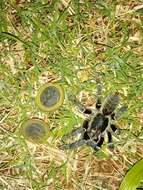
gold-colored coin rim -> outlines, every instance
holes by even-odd
[[[21,130],[20,130],[23,137],[30,141],[38,144],[41,143],[45,143],[45,142],[47,139],[49,135],[49,128],[47,123],[39,119],[29,119],[25,121],[24,121],[21,126]],[[40,126],[44,128],[45,132],[46,131],[44,136],[42,138],[41,136],[39,140],[38,137],[36,140],[31,138],[30,137],[29,135],[25,133],[25,128],[26,128],[31,124],[33,123],[36,123],[40,125]]]
[[[45,112],[51,112],[56,110],[62,105],[64,101],[64,96],[65,98],[64,93],[64,89],[58,84],[50,83],[46,83],[46,84],[40,87],[39,89],[35,100],[36,100],[36,103],[37,105],[40,109],[41,110]],[[40,99],[41,95],[46,88],[47,88],[49,87],[53,87],[57,88],[60,94],[60,98],[58,102],[54,105],[50,107],[47,107],[43,105]]]

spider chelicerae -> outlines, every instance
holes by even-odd
[[[97,96],[96,104],[94,109],[89,109],[84,106],[75,98],[72,99],[82,113],[88,115],[88,116],[84,121],[81,127],[74,130],[70,133],[67,134],[62,137],[62,145],[60,145],[60,149],[74,149],[79,147],[83,145],[86,145],[91,147],[95,150],[99,150],[104,142],[105,136],[106,134],[108,138],[108,147],[110,148],[114,148],[114,146],[112,138],[112,132],[115,132],[118,128],[113,121],[113,120],[117,120],[121,118],[123,113],[127,110],[125,106],[123,106],[117,110],[116,109],[119,104],[120,99],[118,93],[114,93],[110,94],[102,101],[102,85],[98,80],[97,85],[97,92],[96,96]],[[78,135],[80,135],[80,139],[74,142],[68,144],[66,141]]]

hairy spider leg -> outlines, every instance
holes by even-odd
[[[84,139],[80,139],[80,140],[73,142],[75,143],[68,144],[64,144],[59,146],[59,148],[63,150],[64,149],[73,149],[77,148],[86,144],[86,141]]]
[[[108,141],[108,147],[110,148],[114,148],[114,146],[111,132],[107,131]]]
[[[91,114],[92,112],[92,110],[87,108],[74,96],[73,95],[72,100],[77,107],[78,107],[79,111],[85,114]]]
[[[87,120],[84,120],[82,127],[85,129],[89,128],[88,127],[89,120],[85,119]]]
[[[97,146],[97,142],[96,142],[92,140],[88,140],[86,141],[86,145],[87,145],[91,147],[95,150],[99,149]]]
[[[63,143],[68,139],[74,136],[76,136],[80,134],[82,134],[82,137],[85,131],[86,130],[82,127],[79,128],[72,131],[72,132],[67,134],[63,136],[61,140],[62,140]]]
[[[69,144],[64,144],[58,147],[61,149],[72,149],[77,148],[85,144],[85,140],[88,139],[89,139],[89,138],[85,131],[86,131],[86,130],[88,126],[88,120],[85,120],[83,123],[82,127],[79,128],[74,130],[70,133],[67,134],[63,136],[61,140],[63,141],[61,142],[65,143],[66,140],[74,136],[76,136],[80,134],[81,134],[81,139],[73,143]]]
[[[111,118],[114,120],[122,119],[121,118],[125,111],[126,112],[127,111],[127,107],[126,106],[122,106],[116,113],[112,113]]]
[[[115,131],[116,133],[117,128],[118,129],[116,125],[112,124],[111,123],[110,127],[114,133]]]
[[[97,82],[97,95],[96,93],[97,98],[96,105],[96,109],[100,110],[99,109],[101,108],[102,102],[102,91],[103,87],[101,83],[98,81]]]
[[[110,114],[114,113],[114,111],[119,103],[120,98],[119,97],[117,94],[111,94],[107,96],[104,101],[102,105],[102,113],[105,115],[110,115]]]
[[[99,140],[97,141],[89,140],[85,143],[89,146],[90,146],[96,151],[100,149],[104,141],[104,137],[101,136]]]
[[[83,133],[82,139],[87,140],[91,138],[89,137],[87,132],[88,126],[89,121],[88,120],[84,120],[82,127],[85,129],[85,133]]]
[[[100,149],[104,141],[104,137],[101,136],[101,137],[97,144],[97,147],[100,147]]]
[[[86,130],[88,127],[88,120],[84,120],[82,127],[72,130],[71,132],[63,136],[61,140],[63,141],[61,142],[64,142],[68,139],[74,136],[76,136],[80,134],[81,134],[83,139],[84,135],[84,134]]]
[[[78,101],[78,103],[76,104],[78,107],[79,111],[85,114],[91,114],[92,112],[92,110],[87,108]]]

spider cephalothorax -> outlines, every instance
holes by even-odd
[[[97,85],[97,99],[95,109],[93,110],[85,108],[76,98],[73,99],[75,104],[79,107],[79,110],[86,114],[90,116],[88,118],[84,120],[82,127],[78,128],[74,130],[70,133],[63,136],[62,139],[63,145],[60,146],[61,149],[73,149],[83,145],[87,145],[92,147],[94,150],[98,150],[102,145],[103,144],[105,135],[107,134],[108,138],[108,144],[110,148],[113,148],[112,136],[111,131],[116,132],[117,128],[115,124],[113,124],[112,120],[116,120],[120,118],[122,114],[127,110],[124,106],[119,109],[115,111],[119,103],[119,96],[117,93],[113,94],[111,94],[105,98],[105,99],[102,104],[101,90],[102,92],[102,86],[99,82]],[[66,144],[64,142],[74,136],[78,135],[79,133],[80,135],[80,139],[72,143]]]

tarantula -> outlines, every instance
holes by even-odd
[[[81,127],[74,130],[70,133],[67,134],[62,137],[62,141],[63,143],[60,147],[60,149],[72,149],[77,148],[83,145],[87,145],[91,147],[95,150],[99,150],[104,142],[105,134],[107,134],[108,140],[108,145],[109,149],[114,147],[112,137],[111,131],[114,132],[117,130],[117,126],[111,121],[114,120],[120,119],[122,114],[126,111],[126,107],[124,106],[120,108],[117,112],[115,110],[117,107],[119,103],[119,96],[117,93],[113,94],[111,94],[105,98],[105,99],[102,104],[102,84],[98,82],[97,85],[97,99],[96,103],[95,108],[94,110],[85,108],[76,98],[73,99],[74,103],[78,106],[80,111],[85,114],[89,115],[90,116],[86,119],[85,119]],[[80,133],[80,139],[72,143],[66,144],[65,145],[65,141],[70,139],[71,137],[79,135]]]

